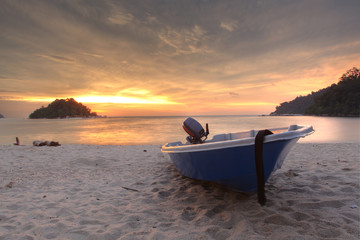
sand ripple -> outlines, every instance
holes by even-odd
[[[282,167],[270,180],[266,186],[268,203],[262,208],[257,202],[256,196],[233,192],[215,184],[188,179],[179,174],[167,156],[160,152],[160,146],[102,146],[66,145],[55,148],[40,148],[29,146],[0,146],[0,239],[189,239],[359,239],[360,209],[360,200],[359,157],[358,144],[298,144],[290,154]]]

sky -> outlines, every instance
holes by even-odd
[[[109,116],[182,115],[269,114],[282,102],[291,100],[337,83],[342,74],[353,67],[359,67],[360,59],[360,0],[263,1],[249,0],[183,0],[179,1],[171,0],[61,0],[57,1],[39,0],[0,0],[0,113],[7,117],[26,117],[37,108],[47,105],[55,99],[74,98],[99,114]]]

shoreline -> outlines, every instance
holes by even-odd
[[[45,147],[0,145],[0,193],[1,197],[0,214],[0,239],[207,239],[359,239],[360,214],[359,143],[298,143],[287,157],[282,168],[275,172],[266,185],[267,204],[263,207],[258,205],[256,195],[247,195],[230,191],[215,184],[185,178],[178,173],[168,156],[160,151],[161,145],[143,145],[121,146],[67,144],[57,147]]]

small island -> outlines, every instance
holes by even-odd
[[[78,102],[73,98],[68,98],[66,99],[57,99],[51,103],[46,107],[43,106],[32,113],[29,116],[30,119],[34,119],[45,118],[49,119],[64,118],[70,118],[79,117],[84,118],[93,117],[97,117],[97,113],[95,112],[91,112],[91,109]]]
[[[5,117],[1,114],[0,113],[0,118],[4,118]]]
[[[306,96],[300,96],[289,102],[284,102],[277,106],[275,111],[269,114],[273,116],[282,115],[301,115],[324,116],[333,116],[356,117],[360,117],[360,70],[355,67],[346,72],[339,80],[338,84],[334,84],[328,87],[312,93]]]

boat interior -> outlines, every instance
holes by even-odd
[[[249,131],[233,133],[227,133],[214,135],[212,139],[210,140],[205,141],[207,142],[216,142],[234,140],[248,138],[254,138],[258,132],[260,130],[251,130]],[[289,131],[295,130],[297,129],[297,125],[292,125],[288,128],[283,128],[269,129],[273,134],[277,134]]]

